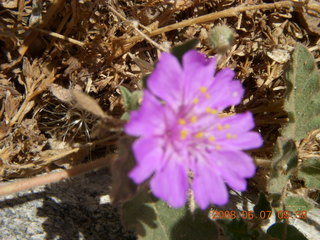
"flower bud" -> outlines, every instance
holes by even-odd
[[[220,25],[213,28],[209,31],[208,37],[209,43],[214,50],[218,53],[222,54],[226,52],[229,48],[230,49],[234,41],[235,35],[234,30],[229,27],[225,25]]]

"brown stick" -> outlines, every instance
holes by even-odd
[[[278,8],[288,8],[301,5],[301,3],[299,3],[291,1],[282,1],[280,2],[270,3],[255,5],[242,5],[224,10],[217,12],[215,12],[205,15],[192,19],[188,19],[174,24],[157,29],[153,31],[146,35],[153,36],[163,33],[195,24],[198,24],[216,20],[216,19],[235,16],[238,16],[239,13],[252,10],[264,10]]]
[[[59,172],[47,174],[48,175],[38,176],[33,178],[27,179],[12,183],[0,185],[0,196],[6,195],[26,190],[31,188],[56,182],[76,176],[78,176],[91,171],[95,169],[103,167],[109,165],[116,157],[116,155],[111,155],[111,156],[93,161],[88,163],[82,164],[70,169]]]
[[[217,12],[215,12],[205,15],[191,19],[189,19],[173,24],[154,30],[150,32],[145,32],[145,35],[151,37],[184,27],[190,26],[196,24],[200,24],[216,20],[220,18],[224,18],[236,16],[240,13],[247,11],[260,10],[265,10],[277,8],[289,8],[294,7],[298,9],[302,7],[304,3],[302,2],[284,1],[279,2],[265,4],[253,5],[248,6],[244,4],[231,8]],[[146,39],[139,35],[137,35],[132,37],[126,41],[127,45],[123,50],[114,54],[114,57],[120,57],[124,52],[128,52],[133,46],[139,42],[144,41],[142,40]]]

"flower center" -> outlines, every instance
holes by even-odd
[[[174,134],[171,136],[172,144],[176,146],[176,149],[185,150],[190,152],[199,151],[199,149],[207,150],[214,150],[218,151],[223,149],[222,141],[235,139],[237,135],[227,131],[232,127],[228,124],[223,124],[218,110],[209,106],[205,107],[199,105],[204,111],[195,113],[196,106],[193,106],[190,110],[189,106],[185,106],[181,108],[177,115],[177,122],[173,123],[172,127],[170,131]],[[199,89],[199,95],[193,99],[192,104],[197,104],[201,101],[205,101],[211,97],[206,87],[202,86]],[[190,112],[185,110],[189,108]]]

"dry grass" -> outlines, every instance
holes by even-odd
[[[319,15],[319,1],[310,1],[308,6],[302,2],[298,3],[291,1],[278,2],[257,0],[229,0],[225,1],[189,0],[81,0],[58,0],[44,1],[41,6],[37,0],[9,0],[0,2],[0,176],[2,180],[19,177],[27,177],[43,172],[62,167],[67,168],[80,162],[91,152],[91,158],[116,151],[116,141],[120,135],[119,128],[124,123],[119,120],[124,110],[118,88],[121,84],[131,90],[141,88],[141,77],[150,72],[161,51],[165,51],[178,44],[195,37],[199,38],[200,42],[197,48],[202,52],[210,56],[216,54],[207,41],[208,31],[217,24],[226,24],[234,29],[236,33],[235,43],[227,53],[220,58],[219,67],[229,66],[237,72],[237,78],[241,80],[246,90],[242,105],[230,110],[240,112],[251,110],[255,115],[258,130],[264,136],[265,146],[253,153],[261,162],[270,159],[281,125],[287,121],[286,114],[282,109],[282,103],[285,90],[285,82],[283,72],[295,42],[303,42],[320,62]],[[91,96],[101,106],[89,111],[75,105],[73,91],[81,90]],[[303,154],[313,154],[314,150],[308,152],[307,146],[315,150],[315,138],[311,137],[303,143]],[[101,110],[107,117],[101,120]]]

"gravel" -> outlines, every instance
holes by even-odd
[[[11,240],[40,240],[44,239],[51,240],[93,240],[106,239],[110,240],[115,239],[131,240],[136,239],[134,233],[125,230],[120,222],[118,210],[110,204],[109,189],[110,177],[107,170],[103,169],[89,174],[47,186],[43,186],[27,191],[3,197],[0,197],[0,239]]]

